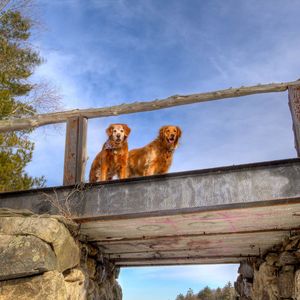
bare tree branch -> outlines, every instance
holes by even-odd
[[[29,95],[23,99],[24,103],[28,104],[34,107],[38,112],[45,113],[49,112],[58,111],[62,109],[61,102],[62,96],[58,93],[58,89],[54,85],[49,82],[45,81],[44,81],[33,85],[33,88]]]
[[[11,1],[12,0],[0,0],[0,13],[4,12],[5,10],[5,9]]]
[[[53,207],[58,211],[58,213],[68,219],[72,219],[76,217],[78,217],[75,212],[76,211],[76,207],[78,207],[83,200],[85,196],[85,191],[89,188],[79,184],[74,187],[68,194],[63,196],[60,198],[56,190],[54,189],[53,188],[54,196],[53,194],[51,195],[43,192],[42,194],[45,198],[46,200],[50,202]]]
[[[29,12],[30,8],[32,8],[33,2],[33,0],[0,0],[0,14],[4,14],[5,12],[9,10],[12,11],[19,11],[22,13]]]

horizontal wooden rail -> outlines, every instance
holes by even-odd
[[[127,104],[123,104],[109,107],[88,109],[79,110],[79,109],[61,112],[42,114],[38,114],[30,118],[10,119],[0,121],[0,132],[28,129],[50,124],[66,122],[68,119],[76,117],[92,118],[113,116],[140,112],[151,111],[175,106],[228,98],[239,97],[253,94],[262,93],[279,92],[286,91],[289,87],[296,86],[300,86],[300,80],[290,82],[266,84],[262,84],[254,86],[235,88],[231,88],[212,92],[187,95],[175,95],[164,99],[145,102],[138,102]]]

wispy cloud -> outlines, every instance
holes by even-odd
[[[300,40],[294,29],[299,22],[295,17],[295,2],[283,7],[274,5],[269,2],[238,3],[232,2],[224,4],[219,1],[213,1],[207,4],[192,1],[190,5],[168,1],[90,1],[86,3],[75,1],[45,2],[44,16],[48,26],[47,36],[35,42],[47,61],[35,73],[35,78],[46,78],[59,87],[64,97],[64,109],[107,106],[112,104],[165,97],[173,94],[201,92],[235,86],[277,81],[293,80],[299,77],[300,62],[298,55]],[[290,157],[295,156],[289,111],[285,94],[277,95],[259,95],[221,102],[207,103],[153,112],[89,121],[88,154],[90,158],[87,167],[87,173],[92,160],[106,139],[105,128],[115,121],[128,123],[133,130],[129,140],[131,148],[142,146],[155,137],[159,127],[167,123],[181,126],[184,134],[179,148],[176,153],[171,171],[175,171]],[[58,157],[62,167],[61,154],[57,153],[58,146],[49,147],[50,137],[41,138],[37,142],[33,161],[29,169],[42,172],[36,165],[38,158],[46,156],[43,144],[47,145],[47,155]],[[52,179],[50,167],[46,176]],[[63,10],[70,10],[67,16],[63,14]],[[49,178],[48,185],[55,183]],[[63,138],[59,143],[63,149]]]
[[[246,1],[170,1],[151,0],[81,1],[77,0],[57,1],[42,0],[42,11],[48,32],[36,42],[47,62],[37,70],[36,77],[45,77],[60,87],[63,95],[65,108],[100,107],[119,103],[162,98],[175,94],[186,94],[261,83],[295,80],[300,77],[300,37],[297,29],[300,25],[299,13],[300,3],[292,0],[285,1],[283,5],[281,0],[263,1],[256,0]],[[171,171],[178,171],[284,158],[295,157],[294,144],[286,93],[278,94],[255,95],[243,98],[197,104],[152,112],[93,120],[89,120],[87,173],[92,160],[106,139],[105,130],[109,123],[118,122],[128,123],[132,130],[129,140],[130,148],[143,146],[156,136],[159,127],[165,124],[175,124],[182,127],[183,133],[180,147],[176,151]],[[201,284],[220,285],[236,277],[236,266],[194,266],[196,267],[131,269],[122,270],[121,278],[124,288],[124,299],[168,299],[171,290],[174,296],[180,292],[185,293],[191,281],[195,290],[200,289]],[[39,129],[33,137],[36,142],[36,148],[32,162],[28,169],[31,174],[38,175],[45,174],[50,185],[62,183],[64,136],[57,136],[55,132],[41,135]],[[142,294],[135,296],[139,287],[136,283],[139,278],[147,278],[148,295]],[[165,288],[164,294],[154,293]],[[159,284],[155,287],[151,279]],[[130,278],[136,282],[130,285]]]

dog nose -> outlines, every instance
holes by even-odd
[[[170,137],[173,138],[175,137],[175,134],[171,134]]]
[[[122,136],[119,134],[116,135],[118,139],[119,138]]]

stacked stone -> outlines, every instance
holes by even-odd
[[[122,300],[122,294],[121,289],[116,280],[118,272],[114,265],[105,260],[99,250],[90,246],[79,242],[73,237],[76,230],[77,225],[62,218],[56,218],[48,216],[38,216],[28,213],[8,212],[1,209],[0,214],[0,300],[15,300],[30,299],[35,300],[39,299],[48,300]]]
[[[240,264],[238,280],[235,283],[235,288],[239,296],[239,300],[268,300],[289,299],[300,300],[300,234],[287,239],[281,244],[275,246],[261,258],[249,261],[245,261]]]
[[[253,269],[252,263],[247,261],[245,261],[240,264],[238,271],[239,275],[234,285],[237,292],[240,297],[241,300],[248,300],[252,299],[252,295],[253,277],[254,270]]]
[[[89,279],[88,282],[87,299],[114,300],[122,300],[122,291],[120,286],[116,280],[119,274],[119,269],[113,264],[103,257],[102,253],[96,248],[90,245],[86,244],[81,244],[81,264],[82,268]]]

